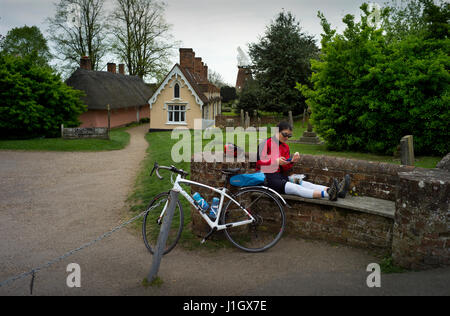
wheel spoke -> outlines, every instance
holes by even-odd
[[[161,218],[161,215],[166,205],[169,201],[169,193],[161,193],[152,201],[148,207],[148,212],[145,214],[142,229],[144,242],[148,250],[153,254],[153,249],[155,249],[164,217],[164,214]],[[181,235],[184,221],[183,211],[181,205],[178,201],[172,222],[164,254],[169,253],[176,245]]]
[[[264,189],[244,189],[236,194],[236,199],[253,217],[256,221],[248,225],[228,228],[225,232],[228,239],[237,247],[250,252],[257,252],[264,251],[275,245],[280,239],[285,227],[285,216],[283,208],[278,200],[270,193]],[[226,207],[223,216],[223,223],[226,224],[247,220],[248,216],[241,208],[230,201]]]

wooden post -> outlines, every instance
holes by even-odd
[[[401,140],[401,164],[403,165],[414,166],[415,164],[414,149],[413,140],[413,136],[411,135],[406,135],[408,136],[404,136]]]
[[[64,124],[61,124],[61,138],[64,138]]]
[[[107,106],[108,116],[108,139],[110,139],[110,126],[111,126],[110,122],[111,118],[111,113],[110,113],[111,111],[109,103]]]

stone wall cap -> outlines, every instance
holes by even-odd
[[[442,169],[430,169],[418,168],[413,171],[409,172],[399,172],[398,175],[400,179],[405,179],[415,181],[423,181],[429,183],[434,182],[438,182],[440,181],[446,183],[450,183],[450,172]]]

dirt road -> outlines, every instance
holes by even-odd
[[[34,285],[34,295],[283,295],[366,294],[370,295],[422,293],[449,294],[450,269],[421,273],[383,276],[381,289],[369,289],[366,285],[366,266],[378,260],[362,250],[341,246],[333,246],[321,242],[285,239],[268,252],[260,254],[249,254],[233,249],[224,249],[213,253],[206,251],[189,251],[177,248],[163,259],[159,275],[163,281],[162,287],[143,288],[140,284],[149,271],[152,258],[146,249],[138,233],[130,229],[123,229],[104,240],[37,274]],[[0,281],[29,270],[84,244],[96,238],[122,222],[127,216],[125,200],[134,183],[136,175],[148,145],[144,138],[146,126],[130,129],[131,139],[130,145],[122,151],[90,153],[72,153],[0,151]],[[0,288],[0,295],[29,295],[30,276]],[[66,270],[68,263],[78,263],[81,268],[81,288],[69,288],[65,282],[69,274]],[[410,286],[412,279],[427,286],[418,288]]]

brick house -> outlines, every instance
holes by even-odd
[[[116,127],[123,126],[130,123],[139,121],[143,118],[149,118],[149,112],[148,99],[152,94],[152,90],[140,77],[125,75],[125,65],[120,64],[118,74],[116,71],[116,64],[110,62],[107,66],[107,71],[92,71],[90,61],[88,57],[83,57],[80,62],[80,66],[70,77],[66,82],[66,84],[76,89],[84,91],[86,95],[83,99],[84,103],[88,106],[88,111],[82,114],[79,119],[82,122],[80,127],[106,127],[108,124],[108,116],[107,105],[110,105],[111,113],[111,127]]]
[[[215,116],[221,113],[221,104],[220,89],[208,81],[208,66],[202,62],[202,58],[195,56],[195,52],[190,48],[180,48],[180,64],[175,64],[164,80],[151,97],[148,102],[150,107],[150,131],[165,130],[170,130],[182,126],[190,129],[194,129],[195,120],[200,120],[203,129],[215,125]]]

